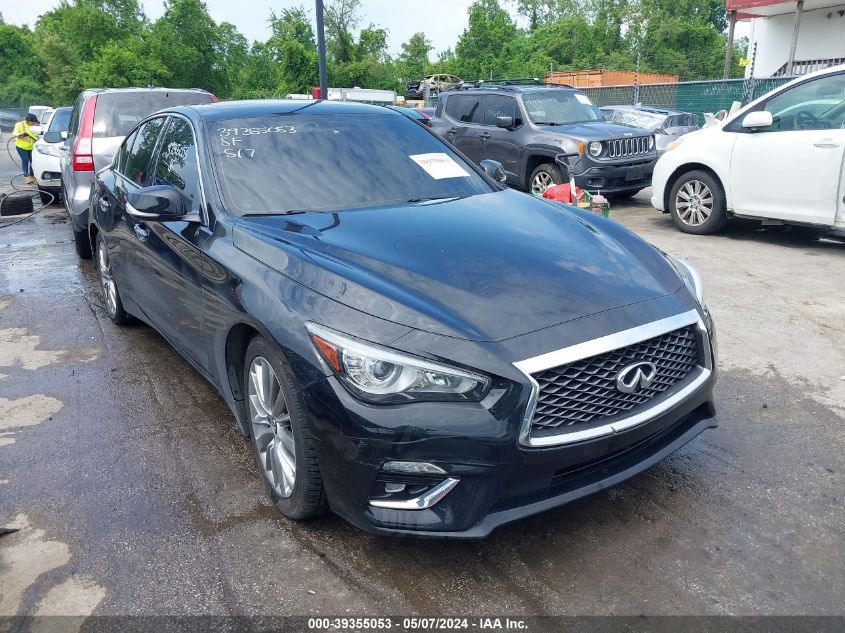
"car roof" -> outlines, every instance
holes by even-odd
[[[639,111],[657,114],[667,115],[683,114],[687,114],[687,113],[679,111],[646,106],[618,105],[611,105],[609,106],[602,106],[600,110],[616,110]]]
[[[125,88],[89,88],[85,90],[86,93],[93,94],[124,92],[128,93],[133,92],[160,92],[175,93],[194,92],[212,94],[206,90],[199,88],[179,88],[157,87],[129,87]]]
[[[379,114],[389,116],[406,116],[401,113],[386,107],[361,103],[319,100],[246,100],[242,101],[230,101],[168,108],[160,112],[174,112],[186,114],[195,113],[207,121],[258,117],[263,116],[305,114],[312,115],[341,114]]]
[[[552,90],[558,90],[566,92],[583,92],[571,86],[552,84],[527,84],[523,85],[515,84],[491,84],[489,85],[468,86],[453,88],[442,93],[443,96],[466,93],[471,94],[505,92],[515,92],[523,94]]]

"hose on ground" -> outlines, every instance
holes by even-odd
[[[36,187],[35,189],[29,188],[24,184],[18,186],[15,181],[24,176],[16,176],[9,182],[12,191],[4,195],[0,194],[0,222],[4,219],[3,210],[4,205],[11,206],[10,201],[17,199],[23,199],[27,197],[33,198],[38,195],[37,207],[35,202],[31,203],[34,211],[12,221],[3,223],[0,223],[0,230],[19,224],[31,218],[45,210],[49,205],[56,201],[56,197],[52,192]],[[11,144],[14,139],[13,135],[8,140],[6,144],[6,149],[9,156],[13,163],[17,162],[11,151]],[[44,204],[42,195],[49,196],[50,200]]]

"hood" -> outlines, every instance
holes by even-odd
[[[613,222],[509,190],[442,203],[278,216],[241,217],[234,229],[235,246],[294,280],[345,305],[393,322],[427,331],[474,340],[501,340],[618,307],[677,292],[683,282],[656,249]]]
[[[587,122],[559,125],[536,125],[541,131],[554,134],[558,133],[579,138],[584,141],[597,140],[605,140],[648,136],[652,133],[646,129],[627,126],[604,121]]]

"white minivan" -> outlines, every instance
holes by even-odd
[[[845,65],[839,65],[797,79],[769,93],[746,106],[720,124],[685,135],[673,143],[658,161],[653,174],[651,203],[657,209],[669,213],[678,228],[686,233],[707,234],[719,230],[733,217],[760,219],[798,225],[845,228]]]

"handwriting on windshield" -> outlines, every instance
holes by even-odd
[[[255,148],[247,147],[248,141],[245,137],[256,136],[267,134],[293,134],[297,132],[296,126],[290,125],[278,125],[280,126],[256,127],[222,127],[217,129],[220,143],[223,148],[224,154],[227,158],[251,158],[255,157],[256,152]]]

